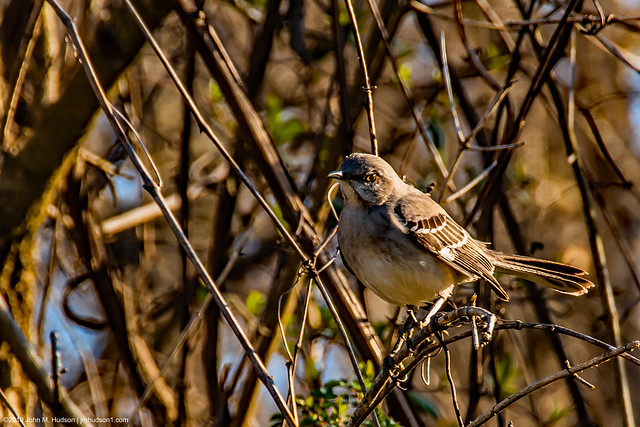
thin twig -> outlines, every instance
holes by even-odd
[[[287,398],[291,405],[292,411],[296,417],[296,421],[298,421],[297,414],[297,407],[295,390],[294,386],[294,382],[297,364],[297,359],[300,348],[301,349],[303,342],[311,296],[312,283],[310,280],[306,289],[304,302],[298,336],[291,359],[288,363],[289,390]],[[285,347],[288,351],[286,340],[286,336],[281,325],[282,336]]]
[[[17,411],[9,401],[3,390],[0,387],[0,400],[9,410],[13,415],[15,419],[11,419],[8,417],[4,417],[3,422],[16,422],[22,427],[27,427],[24,423],[24,418],[18,415]]]
[[[462,0],[453,0],[454,4],[454,17],[462,42],[472,65],[477,70],[478,74],[489,86],[495,90],[499,90],[501,86],[489,73],[481,62],[473,47],[471,45],[467,36],[465,26],[463,22]]]
[[[451,370],[451,357],[450,352],[447,345],[443,343],[441,332],[436,332],[435,335],[438,341],[439,341],[444,352],[445,360],[445,370],[448,382],[450,386],[452,401],[458,424],[460,427],[464,427],[464,422],[462,418],[458,401],[456,389]]]
[[[376,1],[372,0],[368,0],[373,16],[381,36],[394,73],[402,90],[412,115],[414,122],[442,177],[446,177],[448,174],[445,164],[440,153],[435,145],[433,139],[425,127],[424,122],[421,118],[412,94],[410,89],[404,80],[398,68],[396,57],[393,52],[391,46],[391,41],[388,33],[386,29]]]
[[[295,250],[301,260],[303,265],[310,273],[312,277],[317,277],[317,283],[332,313],[342,335],[356,374],[361,382],[362,388],[366,388],[359,369],[356,357],[343,324],[328,291],[320,279],[315,268],[310,259],[279,219],[256,188],[231,156],[205,120],[169,62],[157,43],[129,0],[124,1],[136,18],[138,24],[174,82],[191,109],[201,129],[217,147],[236,173],[258,201],[270,218],[278,230]],[[223,47],[218,39],[214,37],[214,42],[218,51],[222,51]],[[309,213],[304,210],[300,218],[307,218]],[[209,28],[209,34],[212,38],[215,34],[212,28]],[[303,209],[302,204],[298,202],[298,206]],[[229,62],[228,67],[233,66]]]
[[[462,188],[455,193],[449,196],[444,202],[444,204],[448,204],[462,196],[468,192],[484,179],[497,164],[497,161],[494,161],[490,166],[486,168],[472,180],[468,183]]]
[[[616,348],[596,357],[572,367],[566,368],[533,383],[514,393],[500,402],[468,424],[467,427],[477,427],[487,422],[494,416],[523,397],[554,382],[567,377],[572,376],[580,372],[597,366],[621,355],[626,352],[630,352],[640,347],[640,341],[633,341],[625,345]]]
[[[490,312],[479,307],[463,307],[451,312],[444,313],[430,322],[412,337],[411,342],[411,347],[405,344],[391,359],[392,366],[405,366],[399,373],[393,374],[397,378],[404,378],[411,371],[406,366],[403,361],[411,356],[415,356],[409,364],[412,369],[421,361],[426,353],[422,349],[425,344],[434,333],[434,327],[438,330],[442,330],[452,323],[464,317],[477,316],[483,317],[488,316],[492,316]],[[348,426],[358,426],[390,392],[394,389],[396,384],[391,378],[388,370],[381,370],[374,380],[371,386],[355,410],[349,422]],[[447,344],[450,342],[450,338],[442,341]],[[437,344],[435,348],[441,348]]]
[[[571,70],[569,86],[569,96],[566,123],[566,147],[568,158],[573,159],[572,166],[576,180],[582,196],[583,211],[589,232],[589,238],[599,283],[604,288],[602,294],[602,302],[606,311],[615,345],[620,346],[622,342],[620,322],[606,258],[604,251],[603,243],[592,206],[589,184],[586,180],[585,169],[581,161],[575,127],[575,94],[576,60],[575,33],[571,35],[570,54]],[[631,427],[635,426],[628,376],[626,372],[626,365],[619,359],[616,363],[616,371],[618,379],[619,392],[621,397],[625,426]],[[558,105],[561,101],[554,97]]]
[[[15,77],[15,81],[11,95],[6,101],[6,108],[2,108],[6,113],[5,120],[2,127],[3,131],[3,138],[2,149],[16,154],[17,148],[13,146],[13,141],[12,128],[14,124],[15,115],[17,111],[21,93],[26,79],[29,66],[40,32],[43,0],[36,0],[32,5],[31,14],[24,30],[24,36],[21,41],[18,53],[18,57],[21,61],[18,73]],[[12,75],[10,83],[14,80]]]
[[[59,334],[56,330],[50,332],[51,354],[51,375],[53,382],[54,398],[56,402],[60,402],[60,375],[66,372],[66,370],[63,366],[61,358],[61,354],[58,342],[59,338]]]
[[[440,343],[428,341],[432,334],[429,324],[412,338],[413,350],[404,347],[393,360],[398,367],[401,361],[403,369],[395,374],[398,377],[405,377],[426,357],[440,348]],[[615,347],[593,337],[559,325],[517,321],[502,321],[495,326],[495,331],[504,330],[520,330],[527,329],[548,331],[554,334],[566,335],[610,351],[615,350]],[[395,384],[386,373],[381,372],[374,380],[369,390],[356,409],[349,425],[359,425],[367,414],[371,411],[395,388]],[[468,313],[480,316],[490,313],[480,307],[464,307],[445,314],[447,316],[438,319],[438,328],[442,329],[451,322],[458,318],[465,316],[465,311],[469,309]],[[471,330],[443,339],[444,344],[450,344],[471,337]],[[621,354],[621,357],[640,367],[640,360],[626,352]],[[409,355],[414,355],[410,362],[405,360]]]
[[[465,139],[464,134],[461,127],[461,123],[455,105],[448,62],[445,37],[444,32],[440,32],[440,50],[443,76],[449,101],[449,107],[458,139],[459,143],[464,145]]]
[[[353,30],[358,57],[363,74],[364,81],[364,85],[363,89],[365,93],[366,97],[367,116],[368,120],[372,154],[378,156],[378,142],[377,138],[374,114],[373,99],[372,93],[373,89],[371,85],[362,42],[358,26],[356,15],[351,0],[345,0],[345,4],[349,15]]]
[[[51,408],[54,413],[61,417],[70,418],[70,425],[77,426],[93,426],[69,397],[65,390],[61,389],[59,395],[59,400],[55,400],[55,395],[49,374],[40,361],[30,343],[12,316],[4,297],[0,296],[0,340],[5,341],[9,344],[11,351],[19,361],[26,375],[34,384],[42,401]]]
[[[204,283],[212,294],[223,316],[238,339],[249,359],[258,373],[260,379],[266,387],[283,415],[291,425],[295,425],[294,418],[275,385],[272,377],[268,372],[262,361],[257,356],[255,351],[215,283],[209,274],[190,243],[184,234],[171,210],[167,207],[164,197],[134,149],[125,132],[113,111],[113,107],[108,101],[94,69],[72,18],[59,6],[55,0],[47,0],[54,8],[59,17],[68,29],[70,37],[96,96],[113,129],[140,175],[143,181],[143,187],[151,195],[163,212],[164,217]],[[133,10],[139,22],[143,21],[128,0],[127,5]],[[267,205],[263,198],[259,196],[262,201]],[[247,181],[246,175],[242,174]],[[187,91],[182,85],[182,89]]]

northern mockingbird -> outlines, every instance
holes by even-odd
[[[518,255],[507,254],[487,248],[486,244],[472,238],[468,232],[453,220],[443,208],[428,195],[405,183],[388,163],[381,158],[368,154],[354,153],[345,158],[339,170],[330,173],[328,177],[339,180],[344,200],[344,207],[341,213],[338,234],[340,250],[348,268],[369,288],[383,299],[400,306],[422,306],[450,292],[454,285],[483,279],[490,283],[497,296],[506,301],[509,297],[494,276],[495,271],[511,274],[544,284],[559,292],[572,295],[584,295],[594,284],[582,276],[587,274],[584,270],[570,265]]]

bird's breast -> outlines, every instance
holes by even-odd
[[[459,281],[456,273],[448,266],[423,249],[418,247],[392,220],[386,211],[368,211],[361,209],[349,209],[345,208],[340,217],[340,226],[338,232],[339,245],[344,258],[359,280],[383,299],[399,306],[412,305],[422,305],[435,299],[438,293],[443,291],[451,285]]]

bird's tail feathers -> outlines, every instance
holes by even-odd
[[[583,276],[589,274],[581,269],[573,266],[552,261],[517,255],[507,254],[498,251],[488,250],[492,258],[492,262],[498,272],[515,275],[522,278],[536,282],[541,282],[558,292],[577,296],[585,294],[595,285]]]

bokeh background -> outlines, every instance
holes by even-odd
[[[512,300],[500,303],[482,283],[459,287],[451,304],[465,305],[475,292],[479,304],[504,319],[558,324],[618,346],[640,337],[639,138],[640,7],[633,0],[571,1],[531,0],[382,0],[376,4],[386,33],[383,37],[368,1],[353,2],[370,80],[379,153],[416,187],[426,190],[477,237],[496,248],[569,263],[588,270],[596,286],[588,295],[575,299],[508,277],[500,277]],[[63,23],[48,3],[40,0],[1,0],[0,5],[0,108],[3,130],[0,163],[0,289],[2,303],[0,387],[15,410],[26,418],[63,413],[51,397],[51,331],[59,334],[62,388],[84,416],[109,418],[110,424],[165,425],[266,426],[277,409],[168,225],[141,184],[141,180],[100,108]],[[140,1],[133,2],[212,131],[310,258],[337,225],[326,196],[331,183],[326,177],[350,151],[372,152],[362,68],[346,3],[333,0]],[[144,144],[128,132],[148,169],[155,164],[167,202],[284,396],[289,388],[287,351],[300,344],[293,381],[302,425],[345,425],[360,397],[343,339],[326,302],[295,251],[194,118],[123,0],[68,1],[59,4],[73,17],[110,102],[126,116]],[[449,347],[462,417],[468,422],[504,398],[536,380],[605,351],[581,340],[538,331],[500,331],[489,346],[476,353],[467,339]],[[557,382],[523,399],[489,423],[516,426],[633,425],[640,420],[639,367],[620,359],[581,374],[595,390],[573,379]],[[372,381],[407,314],[364,289],[337,259],[320,275],[348,331],[367,381]],[[457,426],[442,353],[432,356],[430,368],[420,368],[381,407],[380,424]],[[337,241],[332,236],[317,259],[318,269],[336,254]],[[444,37],[453,98],[448,97],[440,40]],[[10,335],[17,327],[26,338],[20,348]],[[476,137],[461,143],[457,131],[466,136],[480,123]],[[338,211],[342,204],[338,193],[330,197]],[[27,368],[27,353],[41,370]],[[461,124],[456,130],[450,100]],[[420,371],[431,371],[427,386]]]

